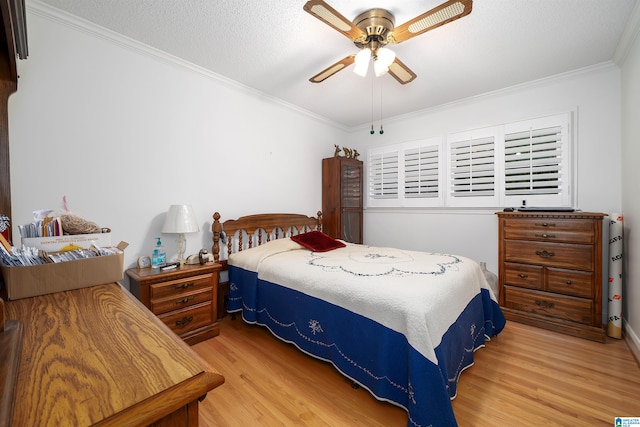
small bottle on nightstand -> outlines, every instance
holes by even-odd
[[[152,268],[157,269],[166,262],[166,252],[161,242],[161,238],[159,236],[157,239],[156,246],[153,251],[152,258]]]

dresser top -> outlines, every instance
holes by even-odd
[[[223,382],[224,378],[202,362],[194,352],[118,283],[107,284],[13,301],[6,303],[7,318],[21,321],[24,326],[24,335],[15,394],[12,425],[38,426],[51,425],[65,425],[86,426],[102,422],[108,425],[147,425],[172,412],[178,407],[197,399]]]
[[[508,212],[500,211],[495,213],[500,217],[512,217],[535,218],[547,218],[551,217],[556,218],[564,218],[587,219],[601,219],[609,215],[603,213],[587,212],[578,211],[570,212],[546,211],[537,211],[533,212],[531,211],[525,212],[518,211]]]

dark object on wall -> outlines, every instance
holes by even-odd
[[[10,165],[8,130],[8,99],[11,94],[17,91],[17,78],[16,56],[24,60],[28,56],[26,22],[24,0],[0,0],[0,7],[2,18],[2,31],[0,31],[0,211],[11,218]],[[9,230],[9,240],[11,240],[11,230]]]

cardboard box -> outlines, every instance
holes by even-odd
[[[98,233],[94,234],[88,234],[53,236],[46,237],[24,238],[21,239],[22,245],[44,250],[48,252],[57,252],[81,248],[88,249],[94,241],[98,247],[111,247],[111,233]]]
[[[8,300],[13,300],[74,289],[115,282],[123,279],[124,265],[124,252],[116,255],[109,255],[64,262],[30,266],[0,266],[7,294]],[[123,250],[129,245],[122,241],[117,247]]]

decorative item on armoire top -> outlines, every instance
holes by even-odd
[[[348,158],[355,159],[357,160],[360,154],[356,149],[352,149],[345,147],[340,148],[339,146],[334,144],[335,149],[334,153],[334,157],[340,157],[339,154],[341,150],[344,154],[343,158],[344,157]]]
[[[162,230],[163,233],[169,233],[178,234],[177,243],[178,241],[178,261],[182,266],[185,262],[184,255],[186,248],[186,241],[183,233],[188,233],[199,232],[199,228],[195,214],[195,213],[191,205],[182,204],[184,205],[171,205],[167,213]]]

